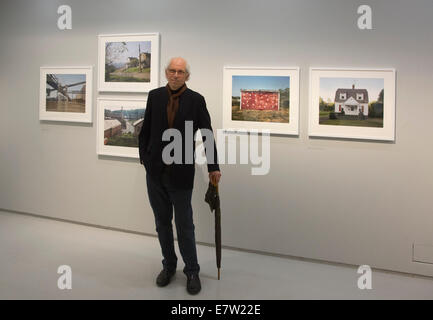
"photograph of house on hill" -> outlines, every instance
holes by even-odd
[[[150,82],[151,50],[151,41],[144,41],[142,42],[107,42],[105,45],[105,82]]]
[[[99,35],[98,72],[98,91],[124,92],[147,92],[159,86],[159,33],[153,33],[151,34],[130,34],[108,35]]]

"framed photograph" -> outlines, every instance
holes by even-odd
[[[310,94],[309,117],[309,136],[394,141],[395,137],[395,69],[343,69],[321,68],[310,68]]]
[[[97,115],[97,154],[102,155],[135,158],[139,158],[138,143],[138,137],[143,123],[145,110],[147,101],[144,99],[136,99],[98,98]]]
[[[299,67],[287,68],[254,68],[224,67],[223,124],[223,128],[229,131],[233,131],[249,129],[269,129],[271,134],[299,135]]]
[[[79,122],[92,123],[92,66],[86,67],[40,67],[40,92],[39,115],[40,120],[64,121],[69,122]]]
[[[107,35],[99,35],[98,54],[98,91],[125,92],[147,92],[159,86],[159,33],[147,33],[145,34],[129,34]]]

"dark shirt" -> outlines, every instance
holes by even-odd
[[[167,106],[167,115],[169,128],[172,128],[175,117],[179,107],[179,104],[173,101],[173,102],[171,105],[170,102]],[[183,86],[176,90],[171,90],[168,86],[168,84],[166,87],[172,97],[177,97],[174,99],[179,99],[178,94],[186,87],[185,83]],[[183,94],[182,92],[180,95]]]

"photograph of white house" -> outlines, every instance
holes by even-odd
[[[384,93],[384,79],[380,78],[320,78],[320,87],[319,110],[320,110],[319,123],[321,125],[357,126],[364,127],[383,127]]]
[[[356,115],[362,114],[367,117],[368,115],[368,102],[369,104],[368,91],[365,89],[356,89],[354,83],[351,89],[343,88],[337,89],[335,96],[335,113],[343,113],[343,112],[347,115]]]

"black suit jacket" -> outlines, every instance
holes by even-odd
[[[195,141],[186,141],[185,136],[185,121],[192,121],[193,127],[193,136],[195,136],[196,130],[204,128],[212,130],[210,116],[207,109],[204,97],[198,93],[188,89],[179,97],[179,108],[174,119],[173,128],[179,130],[182,136],[182,163],[178,164],[173,163],[170,167],[170,174],[173,184],[180,189],[193,189],[195,169]],[[143,125],[139,137],[139,147],[140,161],[146,168],[147,174],[159,178],[164,167],[162,156],[163,148],[172,142],[162,140],[163,133],[168,127],[167,110],[167,106],[169,98],[168,92],[166,87],[162,87],[149,92]],[[212,160],[206,151],[209,172],[219,170],[216,146],[213,142],[214,156]],[[193,163],[186,163],[185,158],[185,143],[191,143],[193,155],[189,159],[194,159]]]

